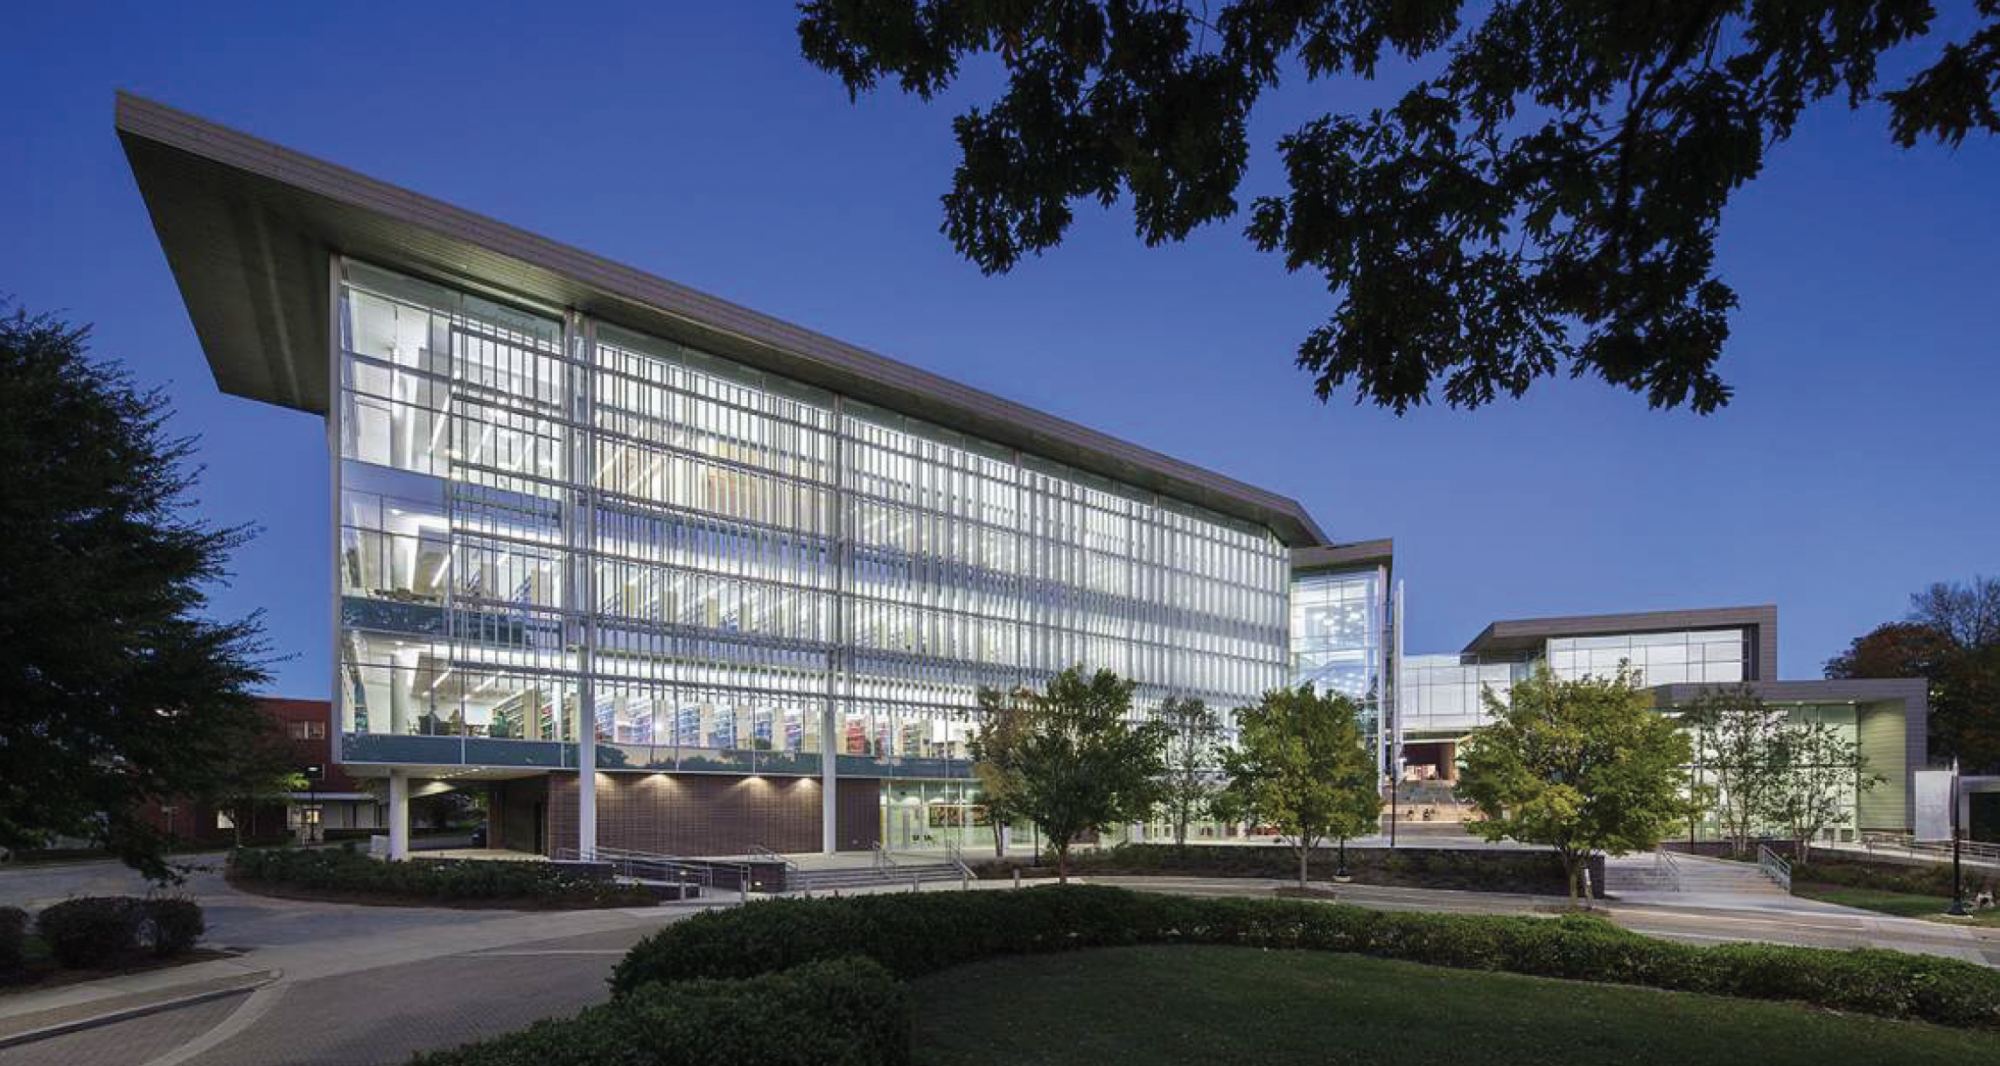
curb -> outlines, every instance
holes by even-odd
[[[148,1003],[136,1004],[95,1015],[67,1020],[36,1028],[9,1034],[0,1034],[0,1049],[14,1047],[198,1004],[230,996],[252,992],[279,979],[281,971],[267,970],[247,975],[244,982],[225,987],[209,989]]]

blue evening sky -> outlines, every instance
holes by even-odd
[[[328,692],[330,552],[324,428],[318,418],[217,393],[112,130],[112,90],[125,88],[1300,499],[1337,540],[1393,536],[1408,592],[1408,651],[1455,651],[1493,618],[1771,602],[1780,605],[1783,675],[1809,678],[1854,635],[1903,613],[1908,594],[1932,581],[2000,572],[2000,142],[1900,150],[1889,143],[1882,111],[1817,110],[1728,211],[1720,267],[1743,299],[1723,368],[1738,397],[1718,416],[1659,411],[1597,382],[1548,381],[1529,398],[1467,413],[1435,406],[1401,418],[1342,399],[1321,406],[1292,362],[1295,343],[1332,309],[1318,281],[1248,247],[1237,219],[1157,250],[1133,239],[1128,209],[1086,206],[1064,247],[1001,278],[981,277],[936,231],[955,155],[949,119],[996,85],[986,65],[935,106],[885,92],[850,105],[840,86],[799,59],[789,4],[636,4],[612,14],[534,5],[26,5],[9,18],[9,61],[0,68],[0,294],[95,325],[96,347],[167,390],[208,465],[199,510],[214,521],[262,525],[215,605],[231,615],[261,608],[281,663],[274,691],[316,697]],[[1315,114],[1384,101],[1384,86],[1295,81],[1258,111],[1247,196],[1278,188],[1275,139]]]

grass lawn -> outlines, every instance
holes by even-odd
[[[1575,1064],[1753,1062],[1761,1066],[1869,1061],[1910,1065],[2000,1062],[2000,1035],[1842,1015],[1793,1005],[1440,968],[1343,954],[1200,946],[1155,946],[1000,959],[951,970],[917,981],[915,1061],[930,1066],[1143,1066],[1160,1062],[1226,1066],[1479,1063]]]
[[[1794,883],[1792,890],[1793,895],[1902,917],[1937,918],[1944,913],[1950,902],[1946,897],[1838,885],[1807,883]],[[1973,924],[2000,927],[2000,909],[1976,912],[1970,920]],[[1963,920],[1951,919],[1955,923]]]

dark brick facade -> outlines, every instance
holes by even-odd
[[[670,855],[739,855],[756,845],[781,852],[817,852],[821,846],[821,783],[816,778],[731,776],[725,775],[600,773],[597,778],[598,842],[601,846]],[[837,838],[839,850],[866,851],[880,840],[880,785],[878,779],[842,779],[838,781]],[[573,774],[555,774],[546,778],[544,847],[572,847],[576,837],[577,781]],[[529,851],[527,840],[516,841],[522,809],[536,801],[529,795],[534,781],[506,782],[501,831],[507,847]]]

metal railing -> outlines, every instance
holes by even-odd
[[[738,902],[747,902],[752,885],[752,869],[748,864],[709,860],[699,860],[600,846],[586,855],[573,848],[557,848],[551,856],[558,861],[580,861],[601,863],[610,867],[615,875],[638,881],[679,886],[683,900],[689,887],[698,888],[700,897],[707,899],[715,896],[717,872],[725,871],[737,875]]]
[[[784,871],[784,889],[789,891],[802,883],[801,868],[797,862],[760,844],[751,844],[748,853],[755,859],[781,864]]]
[[[1765,845],[1759,844],[1758,849],[1758,868],[1769,878],[1789,893],[1792,880],[1791,863]]]
[[[1912,856],[1948,860],[1954,851],[1951,841],[1917,841],[1908,833],[1865,832],[1861,834],[1861,844],[1869,851],[1900,851]],[[2000,863],[2000,844],[1962,839],[1957,842],[1963,858],[1979,862]]]
[[[1655,848],[1655,870],[1668,891],[1678,892],[1682,890],[1681,871],[1677,860],[1670,851],[1663,848]]]
[[[874,869],[879,873],[887,874],[898,866],[888,848],[883,844],[879,842],[873,845],[873,861]]]
[[[960,843],[954,840],[946,840],[947,855],[950,862],[959,871],[962,890],[968,888],[972,875],[971,869],[964,859],[963,849]]]

